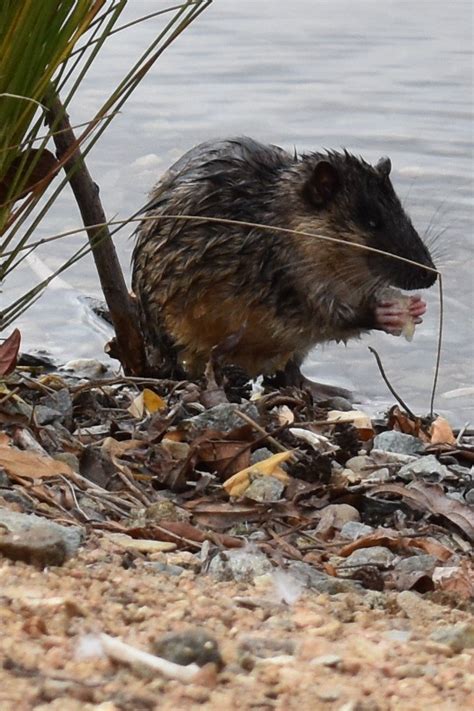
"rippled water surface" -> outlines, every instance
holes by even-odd
[[[393,161],[393,181],[419,231],[440,234],[438,263],[444,274],[445,325],[442,369],[437,407],[459,423],[473,418],[473,292],[473,254],[472,53],[472,10],[470,1],[346,0],[259,0],[216,0],[197,22],[165,53],[90,155],[89,164],[109,216],[126,217],[138,208],[162,170],[192,145],[212,137],[243,134],[298,150],[345,147],[371,162],[388,153]],[[412,406],[422,410],[428,407],[438,328],[439,296],[435,288],[426,294],[430,312],[411,343],[382,334],[370,334],[346,347],[337,344],[313,352],[306,365],[307,374],[358,390],[374,407],[391,401],[367,346],[378,349],[393,385]],[[19,322],[26,350],[44,346],[60,359],[101,356],[105,333],[81,303],[80,294],[101,295],[92,260],[84,260],[67,272]],[[151,24],[138,26],[118,35],[107,48],[70,112],[74,124],[89,118],[162,23],[159,18]],[[43,251],[5,286],[9,300],[27,284],[63,261],[72,246],[78,246],[83,238],[73,237]],[[65,195],[57,204],[40,233],[45,235],[80,225],[72,196]],[[127,20],[168,5],[155,1],[133,0],[127,10]],[[116,244],[128,278],[132,243],[125,231]]]

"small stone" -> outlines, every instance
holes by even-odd
[[[335,410],[345,412],[351,411],[353,409],[353,405],[348,399],[341,396],[335,396],[319,403],[320,406],[330,408],[331,410]]]
[[[365,477],[365,480],[369,482],[386,482],[391,479],[391,475],[389,469],[385,467],[373,471],[368,477]]]
[[[392,629],[394,630],[389,630],[382,633],[384,638],[390,641],[394,642],[398,642],[405,643],[409,641],[412,636],[412,631],[408,630]]]
[[[397,603],[401,610],[406,614],[409,619],[420,620],[430,620],[442,618],[445,613],[444,607],[430,602],[418,594],[408,590],[400,592],[397,596]]]
[[[135,539],[123,533],[108,533],[104,536],[125,550],[134,550],[143,553],[151,553],[173,551],[177,548],[175,543],[164,541],[141,539]]]
[[[351,458],[346,462],[346,467],[354,472],[359,473],[366,476],[372,472],[377,465],[375,461],[371,457],[367,455],[359,455]]]
[[[434,641],[448,646],[456,653],[462,652],[465,649],[469,649],[474,648],[474,624],[470,622],[465,622],[440,628],[436,630],[430,635],[430,639]]]
[[[66,548],[64,542],[58,534],[48,529],[47,526],[42,527],[38,525],[32,530],[14,534],[0,535],[0,553],[11,560],[24,562],[42,568],[50,566],[62,566],[67,558]]]
[[[320,571],[313,567],[307,563],[300,561],[294,561],[288,565],[288,571],[307,588],[316,590],[321,593],[325,593],[331,595],[348,592],[364,592],[363,588],[355,581],[334,577]]]
[[[377,435],[376,436],[373,441],[373,447],[374,449],[403,454],[417,454],[424,451],[424,445],[418,438],[394,430],[390,430]]]
[[[180,429],[188,429],[198,432],[211,429],[226,433],[243,426],[244,420],[238,416],[237,412],[242,411],[254,420],[259,420],[259,414],[256,406],[252,403],[248,403],[244,405],[239,405],[232,403],[221,403],[187,420],[183,420],[180,424]]]
[[[361,523],[358,521],[349,521],[345,523],[341,530],[341,536],[348,539],[353,540],[372,534],[374,530],[371,526]]]
[[[237,549],[229,550],[222,554],[218,554],[213,557],[209,564],[209,573],[213,575],[218,581],[227,581],[232,580],[246,582],[252,582],[255,577],[264,575],[272,571],[273,567],[269,559],[261,552],[248,546],[241,549]]]
[[[84,530],[78,526],[72,526],[66,527],[33,514],[26,514],[13,512],[0,506],[0,527],[7,528],[7,534],[13,536],[17,535],[23,540],[28,533],[29,540],[34,541],[37,531],[45,537],[47,530],[61,539],[64,545],[66,557],[69,557],[75,554],[84,536]]]
[[[414,571],[432,572],[437,565],[437,561],[436,557],[428,554],[421,554],[419,555],[414,555],[408,558],[405,558],[398,561],[395,566],[395,571],[405,573],[410,573]]]
[[[78,457],[74,454],[70,452],[58,452],[53,455],[53,458],[58,461],[64,462],[70,466],[73,471],[78,472],[80,471],[80,465]]]
[[[273,476],[259,476],[254,479],[245,492],[245,496],[248,498],[258,502],[273,502],[278,501],[281,497],[285,488],[285,483]]]
[[[213,663],[219,668],[224,667],[217,640],[206,631],[198,628],[176,633],[171,633],[164,636],[152,643],[153,651],[156,655],[180,665],[188,665],[194,663],[201,667],[209,663]]]
[[[325,654],[327,655],[322,655],[318,657],[313,658],[310,663],[313,665],[318,666],[335,667],[339,665],[342,660],[342,657],[336,654]]]
[[[166,563],[159,561],[155,562],[145,562],[145,567],[152,570],[165,575],[174,576],[178,577],[186,571],[183,567]]]
[[[252,465],[269,458],[273,456],[274,452],[265,447],[261,447],[252,453],[250,459],[250,464]]]
[[[275,639],[267,636],[263,637],[249,636],[244,636],[239,640],[238,649],[238,654],[240,659],[249,655],[258,658],[269,658],[284,655],[294,655],[296,647],[295,642],[290,639]]]
[[[391,566],[396,558],[395,554],[387,548],[380,546],[375,546],[371,547],[358,549],[348,556],[342,564],[340,568],[348,568],[353,569],[358,567],[375,566],[379,568],[385,569]]]
[[[474,488],[473,486],[465,495],[465,502],[470,505],[474,505]]]
[[[106,372],[107,374],[107,367],[99,361],[94,359],[78,359],[69,361],[58,370],[70,373],[81,378],[94,379],[103,377]]]
[[[393,675],[397,678],[401,679],[410,678],[417,678],[425,676],[426,670],[424,666],[417,664],[411,663],[407,663],[394,667],[393,671]]]
[[[321,511],[321,517],[317,526],[316,531],[319,534],[326,534],[334,529],[338,530],[342,529],[345,524],[349,522],[356,522],[360,521],[360,515],[357,509],[347,504],[330,504]]]
[[[398,477],[406,481],[410,481],[421,476],[429,476],[435,474],[441,479],[442,479],[449,475],[449,471],[447,467],[439,462],[437,458],[433,455],[430,455],[418,458],[415,462],[404,465],[398,472]]]

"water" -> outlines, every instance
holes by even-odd
[[[136,211],[162,170],[190,147],[211,137],[244,134],[291,149],[310,150],[345,147],[371,162],[386,154],[392,158],[394,183],[419,231],[443,232],[438,244],[444,256],[437,262],[443,270],[445,318],[442,364],[437,408],[458,424],[473,419],[473,373],[472,356],[474,324],[472,237],[474,217],[472,198],[472,10],[470,1],[344,0],[259,0],[216,0],[197,22],[165,53],[92,152],[88,161],[108,215],[123,218]],[[348,346],[334,345],[314,351],[306,364],[306,374],[357,390],[374,407],[392,402],[366,346],[376,347],[394,386],[411,406],[425,412],[428,408],[438,332],[439,296],[435,288],[425,294],[430,309],[412,344],[383,334],[371,334]],[[101,295],[92,260],[85,259],[65,274],[19,322],[26,350],[44,346],[60,359],[101,356],[105,333],[78,298],[80,294]],[[89,119],[163,22],[159,18],[152,23],[134,27],[112,40],[70,111],[73,123]],[[9,300],[39,274],[62,263],[71,247],[80,245],[83,237],[74,237],[55,244],[7,282]],[[65,193],[39,234],[44,235],[81,225],[72,197]],[[136,0],[130,3],[124,19],[132,19],[168,4]],[[117,247],[128,279],[132,243],[125,232],[118,237]]]

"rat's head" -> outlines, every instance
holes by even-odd
[[[303,191],[303,199],[308,207],[318,212],[318,216],[328,222],[331,236],[339,233],[344,240],[361,244],[416,262],[427,267],[434,268],[430,253],[404,211],[390,180],[391,163],[389,158],[382,158],[374,167],[348,153],[329,152],[325,155],[315,154],[305,157],[306,176]],[[366,251],[364,255],[368,268],[374,276],[388,285],[407,290],[430,287],[436,280],[436,273],[377,253]]]

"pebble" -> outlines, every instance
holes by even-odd
[[[37,534],[41,536],[46,545],[48,538],[46,534],[50,534],[50,545],[54,547],[53,541],[61,540],[65,557],[69,557],[75,554],[81,543],[84,536],[84,530],[77,526],[70,526],[66,527],[33,514],[26,514],[13,512],[4,508],[0,507],[0,527],[6,527],[9,536],[18,536],[20,541],[26,542],[34,548],[35,540]],[[2,536],[0,540],[5,540],[5,536]],[[47,563],[51,565],[54,563]]]
[[[445,613],[444,607],[430,602],[415,592],[406,590],[399,593],[396,598],[398,606],[403,610],[409,619],[418,620],[429,620],[442,618]]]
[[[241,427],[245,424],[243,419],[235,413],[242,411],[254,420],[259,421],[259,414],[256,406],[252,403],[247,403],[243,405],[239,405],[232,403],[221,403],[187,420],[183,420],[180,424],[180,429],[189,428],[196,432],[201,432],[210,429],[225,433]]]
[[[341,568],[349,568],[353,570],[358,567],[375,566],[383,568],[387,568],[391,566],[396,558],[395,554],[387,548],[382,546],[372,546],[374,547],[361,548],[353,552],[345,559],[341,565]]]
[[[413,555],[407,558],[400,559],[395,566],[395,571],[406,573],[409,573],[415,571],[432,572],[436,566],[438,561],[436,557],[428,554],[422,554],[418,555]]]
[[[264,575],[272,571],[273,567],[269,559],[261,552],[249,546],[240,549],[227,550],[223,555],[219,553],[212,558],[209,564],[209,573],[215,577],[218,581],[226,581],[233,580],[241,582],[253,582],[255,577]]]
[[[430,639],[436,642],[449,646],[453,651],[457,653],[461,652],[465,649],[469,649],[474,648],[474,623],[470,622],[464,622],[453,625],[439,628],[430,634]]]
[[[246,490],[244,495],[248,498],[258,502],[274,502],[281,499],[285,487],[285,483],[273,476],[259,476],[253,480]]]
[[[176,633],[170,633],[152,642],[153,653],[177,664],[184,665],[188,665],[194,663],[200,666],[210,663],[214,663],[219,668],[223,668],[223,662],[218,643],[216,639],[205,630],[198,628]]]
[[[43,527],[38,526],[31,530],[26,531],[21,534],[14,534],[0,535],[0,553],[11,560],[19,561],[42,568],[50,566],[59,566],[63,565],[67,558],[66,548],[63,540],[57,533],[48,529],[47,526]]]
[[[346,522],[341,529],[341,536],[350,540],[355,540],[364,536],[372,534],[374,530],[372,527],[354,520]]]
[[[300,561],[294,561],[288,565],[288,571],[307,588],[331,595],[347,592],[352,592],[357,591],[363,593],[363,588],[355,581],[334,577],[316,569],[307,563]]]
[[[416,437],[393,430],[390,430],[376,435],[373,441],[373,448],[379,450],[410,455],[420,453],[424,450],[424,446],[420,440]]]
[[[437,458],[433,455],[429,455],[419,458],[414,462],[404,465],[398,472],[398,476],[405,481],[410,481],[421,476],[428,476],[436,474],[442,479],[450,474],[447,467],[439,462]]]
[[[99,361],[94,359],[77,359],[69,361],[58,370],[61,372],[71,373],[80,378],[95,379],[103,377],[105,373],[107,373],[107,367]]]
[[[357,509],[347,504],[329,504],[322,510],[321,517],[317,526],[316,531],[319,534],[325,534],[335,529],[340,531],[346,523],[351,522],[360,522],[360,515]]]
[[[364,475],[370,474],[374,467],[376,467],[376,463],[374,459],[367,455],[357,455],[347,460],[346,467],[355,472]]]

